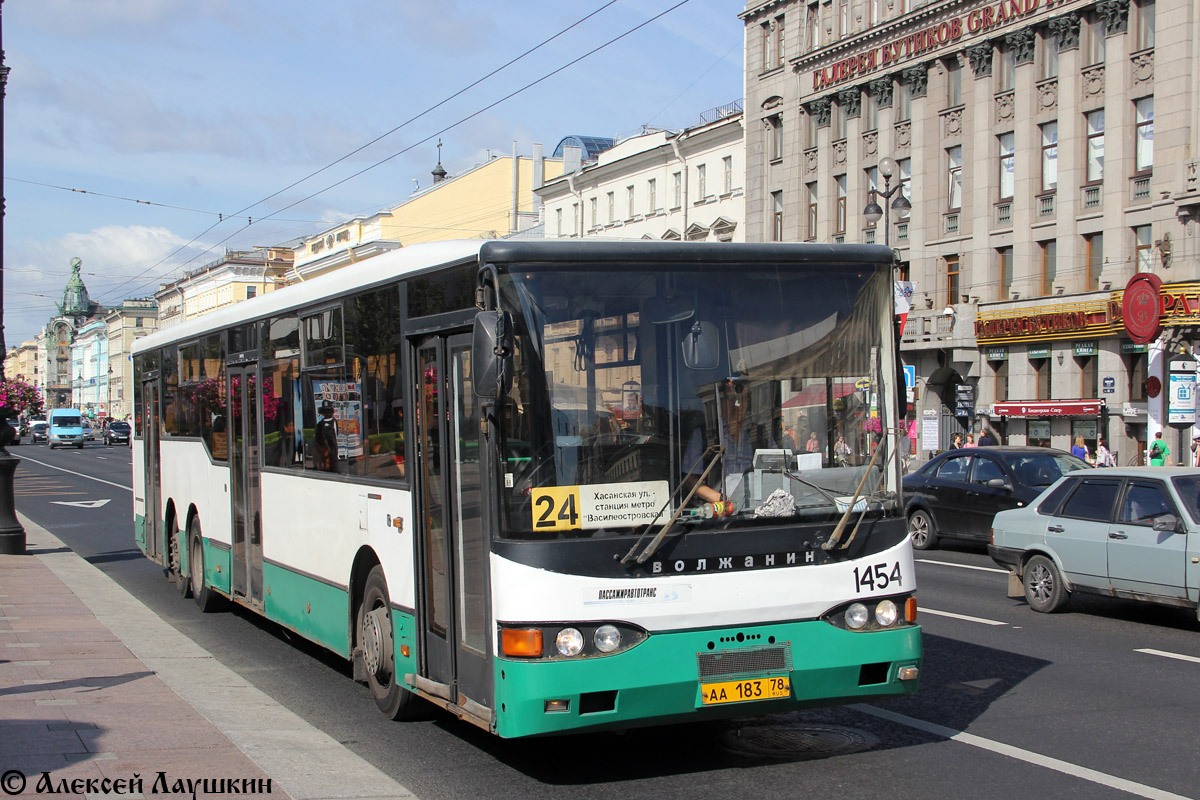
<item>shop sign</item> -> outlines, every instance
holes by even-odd
[[[1096,356],[1098,349],[1098,342],[1095,340],[1084,342],[1075,342],[1073,348],[1074,356],[1079,357]]]
[[[993,415],[999,416],[1037,417],[1048,416],[1086,416],[1098,414],[1103,404],[1097,400],[1082,400],[1078,401],[1036,401],[995,403],[993,407]]]
[[[966,14],[936,23],[836,62],[827,67],[814,70],[812,76],[812,89],[818,91],[870,74],[878,70],[891,69],[898,64],[921,57],[926,54],[955,44],[966,35],[977,36],[1007,25],[1036,12],[1042,5],[1041,0],[1000,0],[999,2],[974,9]]]
[[[1028,358],[1032,359],[1049,358],[1050,354],[1050,349],[1049,345],[1037,345],[1028,347]]]
[[[1147,344],[1157,338],[1161,330],[1161,279],[1151,273],[1137,273],[1131,277],[1124,290],[1121,307],[1125,330],[1134,342]]]
[[[1147,344],[1136,343],[1129,340],[1122,340],[1121,345],[1121,353],[1126,354],[1143,353],[1147,352],[1148,346]]]
[[[1115,392],[1115,378],[1108,376],[1103,379],[1102,393],[1110,394]]]
[[[999,361],[1008,360],[1009,357],[1008,346],[998,346],[996,347],[990,347],[986,348],[986,361]]]
[[[1168,424],[1193,424],[1196,419],[1194,393],[1196,384],[1194,374],[1180,373],[1171,373],[1169,377]]]

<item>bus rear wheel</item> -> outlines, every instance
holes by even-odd
[[[169,550],[168,570],[170,579],[175,582],[177,591],[185,599],[191,596],[191,587],[189,577],[183,574],[182,561],[182,552],[186,544],[187,538],[179,528],[177,517],[173,516],[169,530],[167,546]]]
[[[205,579],[204,551],[202,543],[202,533],[198,517],[193,517],[188,528],[189,556],[191,593],[196,604],[202,612],[207,613],[217,610],[220,606],[220,598],[215,591],[208,586]]]
[[[389,718],[395,720],[412,718],[417,712],[419,697],[402,686],[396,676],[390,601],[382,568],[376,564],[371,570],[365,582],[363,596],[356,615],[356,634],[367,681],[379,710]]]

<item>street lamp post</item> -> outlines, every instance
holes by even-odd
[[[898,168],[897,162],[891,156],[880,159],[878,166],[879,173],[884,177],[885,186],[883,190],[876,190],[877,194],[885,200],[883,209],[873,200],[865,207],[863,213],[865,217],[871,224],[876,224],[882,217],[885,228],[885,239],[884,244],[890,246],[890,218],[889,209],[897,214],[898,219],[905,219],[911,211],[911,204],[901,190],[904,183],[898,182],[896,187],[890,187],[890,179],[895,175]],[[888,200],[895,194],[899,195],[888,205]]]

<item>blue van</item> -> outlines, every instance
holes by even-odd
[[[48,445],[52,449],[60,445],[73,445],[79,448],[83,448],[85,440],[82,424],[82,412],[77,409],[54,409],[49,412],[48,419],[49,428]]]

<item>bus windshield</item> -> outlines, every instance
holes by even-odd
[[[498,408],[503,535],[518,539],[636,534],[666,523],[679,511],[675,528],[715,530],[784,522],[833,520],[849,507],[876,515],[896,513],[899,469],[896,457],[896,378],[891,271],[880,264],[750,264],[529,266],[512,268],[501,280],[501,305],[514,319],[515,351],[512,387]]]

